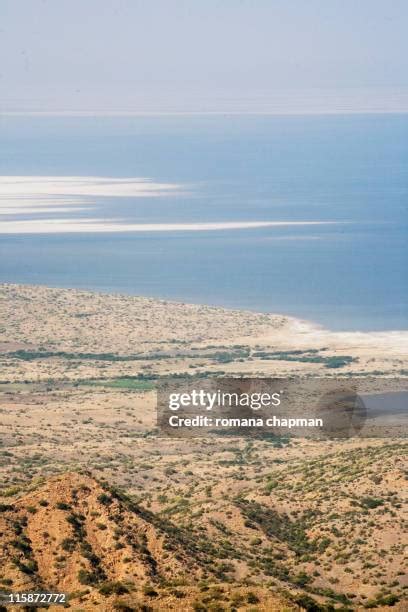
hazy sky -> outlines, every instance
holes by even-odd
[[[408,110],[408,1],[402,0],[0,0],[0,111],[22,110],[201,111],[336,110]]]

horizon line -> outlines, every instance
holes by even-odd
[[[322,110],[307,110],[303,111],[297,110],[290,111],[278,110],[265,111],[259,110],[217,110],[207,111],[203,110],[179,111],[151,111],[145,110],[135,111],[127,110],[123,111],[119,110],[60,110],[39,111],[35,110],[17,111],[0,111],[0,117],[101,117],[157,117],[164,116],[173,117],[216,116],[326,116],[349,115],[403,115],[408,114],[408,108],[404,109],[352,109]]]

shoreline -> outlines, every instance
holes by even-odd
[[[159,371],[173,371],[179,367],[188,368],[193,356],[183,358],[181,354],[187,349],[196,353],[198,367],[216,370],[217,363],[209,358],[210,349],[228,353],[246,348],[242,359],[234,358],[221,365],[226,373],[240,372],[244,375],[255,375],[261,372],[279,375],[329,372],[323,368],[327,357],[349,356],[352,361],[331,373],[352,374],[390,374],[403,377],[408,370],[406,347],[408,343],[408,331],[370,332],[336,332],[307,320],[275,313],[263,313],[198,304],[190,304],[164,299],[43,286],[3,283],[0,287],[0,318],[6,322],[0,335],[0,353],[4,354],[14,350],[37,350],[41,347],[50,350],[128,355],[136,353],[149,354],[159,351],[157,361],[151,359],[144,366]],[[110,370],[133,375],[137,368],[137,362],[129,362],[124,369],[122,362],[114,364]],[[160,350],[174,355],[167,360],[160,355]],[[311,357],[318,354],[320,362],[315,363]],[[303,354],[293,361],[294,354]],[[87,364],[86,372],[93,369]],[[262,358],[262,353],[271,357]]]
[[[319,334],[319,333],[336,335],[375,336],[381,337],[390,335],[391,336],[406,334],[408,339],[408,329],[372,330],[357,330],[347,329],[337,330],[323,324],[315,320],[281,312],[269,311],[265,311],[249,308],[239,308],[209,303],[197,302],[163,297],[159,297],[152,295],[143,295],[118,291],[84,288],[69,286],[24,283],[0,281],[0,291],[5,287],[36,289],[43,289],[58,290],[74,292],[81,294],[86,294],[128,299],[142,299],[156,302],[162,304],[170,304],[176,306],[197,307],[207,308],[230,313],[248,313],[252,315],[279,317],[293,324],[294,328],[301,333],[309,332]]]

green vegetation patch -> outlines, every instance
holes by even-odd
[[[264,360],[273,360],[282,361],[299,362],[323,364],[326,368],[335,369],[347,366],[358,359],[348,355],[328,356],[330,355],[321,355],[317,349],[310,349],[305,351],[300,350],[282,351],[271,352],[263,351],[254,352],[252,356]]]
[[[248,526],[258,527],[269,537],[273,537],[282,542],[287,544],[288,547],[298,555],[302,555],[306,553],[315,551],[317,547],[315,542],[310,540],[306,533],[305,526],[301,520],[297,521],[293,521],[286,515],[280,514],[274,510],[257,502],[244,499],[237,499],[235,503],[239,508],[243,516],[247,519],[245,523]]]
[[[39,359],[44,359],[55,358],[71,360],[89,360],[115,362],[140,361],[154,361],[178,358],[179,359],[211,359],[221,363],[227,363],[239,359],[243,359],[249,356],[249,349],[241,349],[229,351],[225,350],[199,353],[194,350],[187,352],[182,352],[178,351],[170,352],[159,351],[150,353],[139,353],[135,354],[121,355],[114,353],[92,353],[88,352],[84,353],[79,352],[77,353],[62,351],[36,350],[27,350],[21,349],[19,350],[6,353],[6,357],[19,359],[25,361],[31,361]]]
[[[141,379],[138,377],[119,377],[121,378],[105,379],[94,379],[80,382],[82,385],[102,387],[125,389],[144,391],[145,390],[151,390],[155,388],[155,384],[154,381]]]
[[[40,350],[36,351],[32,350],[23,350],[21,349],[13,352],[6,353],[6,357],[16,358],[25,361],[31,361],[39,359],[58,358],[73,360],[89,360],[112,361],[124,361],[141,360],[146,358],[146,356],[140,355],[119,355],[112,353],[73,353],[62,351],[54,351]]]

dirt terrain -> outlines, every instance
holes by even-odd
[[[309,440],[276,436],[251,438],[225,436],[185,439],[162,438],[155,427],[156,383],[169,375],[313,376],[406,378],[406,333],[336,333],[287,317],[61,289],[4,285],[0,286],[0,586],[5,592],[45,588],[68,593],[71,609],[130,610],[321,610],[406,609],[408,584],[404,547],[408,536],[403,514],[407,489],[406,438],[393,435],[380,439]]]

